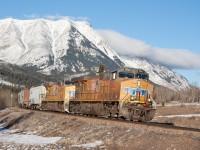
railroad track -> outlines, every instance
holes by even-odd
[[[44,110],[27,109],[19,107],[17,108],[28,110],[34,112],[47,113],[52,115],[53,113],[54,115],[56,114],[74,117],[78,117],[84,119],[88,119],[93,120],[91,119],[95,120],[94,119],[101,121],[107,121],[112,122],[125,123],[134,125],[138,125],[152,127],[157,127],[167,129],[171,129],[185,131],[196,132],[200,133],[200,129],[196,128],[186,127],[176,126],[172,123],[168,123],[152,122],[148,122],[146,123],[142,122],[138,122],[121,119],[115,118],[98,117],[97,117],[89,115],[85,115],[75,114],[63,112],[54,111]]]

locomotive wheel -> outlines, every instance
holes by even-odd
[[[147,119],[145,115],[143,115],[139,117],[138,121],[141,122],[147,122]]]
[[[127,120],[133,121],[133,110],[130,110],[129,115],[129,119]]]
[[[138,121],[141,122],[148,122],[152,120],[155,114],[155,110],[153,109],[151,110],[145,110],[143,114],[139,117]]]
[[[121,109],[122,118],[125,119],[129,120],[130,116],[130,112],[127,110],[130,108],[123,106]]]
[[[155,115],[155,111],[157,110],[153,109],[151,110],[147,110],[146,113],[146,119],[147,121],[151,121],[154,117]]]

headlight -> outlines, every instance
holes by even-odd
[[[136,100],[136,97],[135,96],[131,96],[130,99],[131,100]]]

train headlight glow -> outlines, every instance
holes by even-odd
[[[131,101],[136,100],[136,97],[135,96],[131,96],[130,99]]]

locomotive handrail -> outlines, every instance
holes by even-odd
[[[128,95],[129,96],[131,95],[127,94],[122,100],[129,100],[127,99],[126,99]]]

